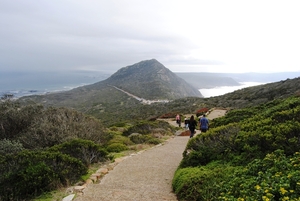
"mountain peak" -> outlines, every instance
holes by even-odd
[[[148,100],[161,99],[173,99],[185,97],[189,96],[193,96],[202,97],[201,93],[195,88],[190,85],[181,78],[172,72],[162,64],[155,59],[145,60],[129,66],[124,67],[120,69],[109,78],[104,81],[108,84],[115,86],[131,93],[140,97],[150,99]]]

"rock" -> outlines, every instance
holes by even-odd
[[[96,180],[98,180],[96,176],[90,176],[90,178],[94,183],[98,181]]]
[[[75,195],[76,194],[72,194],[62,199],[62,201],[72,201]]]
[[[101,174],[99,173],[95,173],[90,176],[92,176],[97,178],[97,180],[101,178]]]
[[[104,174],[103,175],[108,173],[108,168],[101,168],[97,170],[97,174],[98,173]]]
[[[87,179],[85,184],[86,186],[94,182],[90,179]]]
[[[75,192],[84,192],[82,191],[86,188],[83,186],[75,186],[74,189]]]

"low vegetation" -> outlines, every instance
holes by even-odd
[[[3,99],[0,103],[0,200],[29,200],[40,195],[59,188],[74,184],[82,180],[83,176],[88,174],[91,167],[129,152],[133,151],[162,142],[166,137],[174,134],[177,129],[165,122],[157,121],[156,118],[173,117],[177,114],[195,114],[200,115],[211,108],[218,107],[225,108],[229,110],[225,117],[212,120],[210,130],[205,134],[196,137],[189,141],[185,151],[183,159],[175,175],[173,182],[173,187],[180,200],[298,200],[300,189],[299,151],[300,115],[299,84],[300,78],[265,85],[247,88],[221,96],[209,98],[188,97],[174,100],[168,103],[157,103],[149,105],[143,105],[137,100],[111,87],[103,86],[97,86],[102,93],[94,93],[94,87],[87,93],[78,93],[88,90],[84,87],[67,92],[35,97],[37,104],[24,99],[13,101]]]
[[[71,109],[64,108],[46,107],[35,104],[22,105],[15,101],[7,100],[0,102],[0,200],[30,200],[43,194],[50,195],[46,193],[80,182],[85,175],[89,174],[89,169],[97,164],[99,167],[102,163],[115,158],[118,152],[136,151],[145,147],[157,144],[163,141],[164,137],[172,135],[175,129],[165,122],[161,123],[156,121],[132,121],[129,123],[124,123],[120,122],[108,128],[103,126],[101,122],[95,118]]]
[[[232,110],[224,117],[216,119],[212,122],[210,130],[206,133],[198,136],[190,140],[183,154],[183,159],[175,175],[173,182],[173,187],[180,200],[294,200],[298,200],[300,196],[300,170],[299,166],[300,156],[299,152],[300,118],[300,97],[296,96],[280,100],[276,100],[254,107]]]

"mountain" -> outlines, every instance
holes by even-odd
[[[156,60],[152,59],[153,60],[147,60],[122,68],[103,82],[97,83],[95,85],[105,84],[115,86],[135,95],[139,97],[151,100],[160,99],[169,99],[171,100],[191,96],[202,97],[202,96],[198,89],[192,86],[172,72]]]
[[[137,97],[149,100],[173,100],[185,97],[202,97],[201,93],[195,88],[191,86],[185,81],[173,73],[156,60],[150,60],[142,61],[136,64],[122,68],[105,80],[100,81],[93,84],[80,87],[67,91],[47,94],[43,95],[25,96],[18,99],[21,103],[28,103],[33,102],[42,104],[46,106],[64,107],[76,109],[77,110],[94,116],[100,119],[104,118],[106,122],[122,119],[122,115],[126,114],[128,118],[137,118],[138,115],[143,116],[143,111],[141,108],[143,106]],[[135,96],[129,96],[129,93]]]
[[[165,67],[155,59],[144,61],[122,68],[105,80],[93,84],[80,87],[69,91],[43,95],[39,97],[37,96],[30,96],[21,99],[31,99],[38,100],[42,97],[47,103],[47,99],[52,99],[54,105],[55,100],[52,97],[58,98],[59,102],[64,101],[79,100],[80,97],[85,99],[93,99],[96,95],[105,92],[104,88],[107,88],[115,90],[120,89],[140,98],[151,100],[163,99],[172,100],[180,98],[192,96],[193,97],[203,97],[199,91],[199,90],[192,86]],[[93,95],[90,94],[92,91]]]

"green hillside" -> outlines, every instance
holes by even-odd
[[[177,129],[165,122],[157,121],[158,117],[175,117],[176,113],[185,114],[194,114],[204,109],[212,109],[218,107],[226,108],[229,112],[225,117],[212,121],[210,130],[206,133],[190,140],[184,153],[184,157],[176,174],[173,181],[173,187],[180,200],[295,200],[300,194],[298,161],[299,163],[300,107],[300,78],[295,78],[269,84],[246,88],[217,97],[205,98],[193,96],[173,99],[168,102],[145,104],[133,97],[107,84],[113,84],[112,80],[85,87],[81,87],[70,91],[42,96],[26,97],[17,100],[1,99],[0,107],[0,200],[10,200],[31,199],[44,193],[82,181],[85,176],[90,174],[89,169],[94,165],[113,159],[116,155],[129,153],[140,149],[144,146],[153,146],[174,135]]]
[[[300,96],[295,96],[282,99],[277,99],[261,105],[232,110],[224,117],[213,120],[209,131],[190,140],[183,154],[183,159],[175,175],[173,182],[173,187],[180,200],[294,200],[298,200],[300,196],[300,156],[299,152],[300,144]]]

